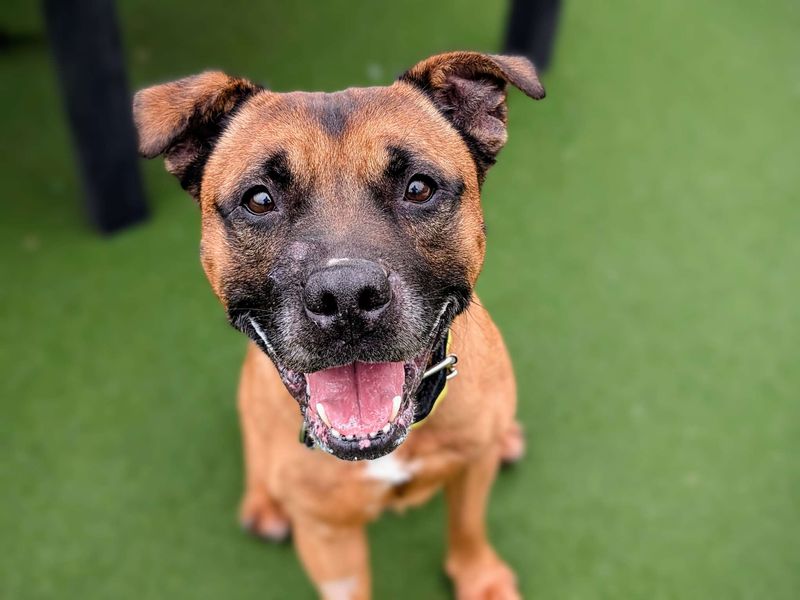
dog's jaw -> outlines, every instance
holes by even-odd
[[[388,399],[392,404],[386,422],[370,431],[349,434],[334,427],[322,402],[312,401],[312,391],[307,374],[290,369],[281,362],[263,329],[251,314],[234,320],[234,326],[247,334],[272,361],[287,390],[298,403],[304,422],[305,431],[315,446],[341,459],[353,461],[374,459],[389,453],[402,444],[408,435],[415,416],[415,395],[435,348],[441,343],[442,337],[446,336],[450,320],[447,313],[451,305],[447,302],[438,314],[431,331],[429,344],[416,356],[402,364],[404,378],[401,394]]]

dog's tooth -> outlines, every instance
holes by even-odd
[[[401,403],[402,401],[402,397],[398,395],[393,398],[393,402],[392,411],[389,421],[392,422],[397,416],[399,412]]]
[[[319,416],[325,424],[329,427],[331,427],[331,424],[326,414],[323,403],[316,403],[316,410]]]
[[[352,441],[356,439],[356,438],[355,434],[350,434],[346,436],[346,439]]]
[[[382,428],[382,432],[385,434],[386,434],[390,431],[391,425],[392,424],[388,423]]]
[[[333,436],[338,439],[342,439],[340,438],[342,437],[340,432],[334,428],[331,428],[330,431]]]

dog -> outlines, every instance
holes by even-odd
[[[202,229],[200,256],[205,273],[231,324],[250,338],[237,393],[247,474],[240,514],[242,525],[266,539],[281,540],[291,534],[301,561],[321,598],[337,600],[369,599],[371,586],[365,525],[387,508],[401,509],[422,503],[443,487],[448,508],[448,547],[445,566],[458,599],[518,599],[515,575],[489,544],[485,521],[487,501],[499,464],[520,458],[525,444],[516,417],[516,388],[510,360],[499,331],[473,292],[484,258],[486,234],[480,201],[481,184],[507,138],[507,84],[538,100],[546,95],[533,66],[526,58],[454,51],[423,60],[386,87],[352,88],[334,93],[275,93],[245,79],[209,72],[140,90],[134,97],[134,118],[143,157],[164,156],[166,167],[200,206]]]

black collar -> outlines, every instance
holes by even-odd
[[[437,401],[442,395],[448,379],[448,375],[452,372],[450,369],[445,368],[427,377],[422,379],[415,395],[415,411],[413,424],[417,424],[429,416]],[[429,367],[440,363],[447,357],[447,348],[450,334],[448,332],[439,343],[432,354],[429,363]]]

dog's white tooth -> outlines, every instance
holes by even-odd
[[[386,434],[387,433],[390,431],[391,425],[392,424],[388,423],[382,428],[382,432]]]
[[[346,436],[346,439],[352,441],[356,439],[356,438],[355,434],[350,434]]]
[[[338,439],[342,439],[340,438],[342,437],[339,431],[334,428],[331,428],[330,431],[333,436]]]
[[[389,421],[392,422],[397,416],[399,412],[401,403],[402,401],[402,397],[398,395],[393,398],[393,402],[392,411]]]
[[[316,410],[319,416],[325,424],[329,427],[331,427],[331,424],[326,414],[323,403],[316,403]]]

